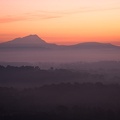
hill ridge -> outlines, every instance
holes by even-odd
[[[0,43],[0,49],[1,47],[3,48],[16,47],[14,48],[21,47],[27,47],[25,48],[30,47],[36,47],[51,48],[58,48],[62,49],[60,48],[64,49],[63,48],[75,49],[82,48],[80,49],[84,48],[87,49],[91,48],[89,49],[93,48],[91,49],[96,48],[120,48],[119,46],[114,45],[110,43],[93,42],[84,42],[76,44],[70,45],[58,45],[50,43],[48,43],[44,40],[39,37],[38,35],[34,34],[30,34],[30,35],[22,37],[16,38],[10,41],[6,42]]]

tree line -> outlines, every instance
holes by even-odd
[[[37,119],[52,120],[81,120],[79,119],[86,120],[97,120],[95,119],[102,120],[119,120],[120,118],[120,85],[118,84],[113,84],[105,85],[99,82],[95,83],[65,83],[46,85],[39,87],[31,88],[27,88],[20,90],[10,87],[11,88],[5,87],[0,87],[0,119],[3,120],[27,120],[25,119],[33,120]]]

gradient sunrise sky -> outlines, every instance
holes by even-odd
[[[4,42],[10,40],[11,40],[17,37],[22,37],[31,34],[36,34],[46,41],[51,43],[64,44],[71,44],[76,43],[93,41],[100,42],[109,42],[115,44],[120,44],[120,0],[0,0],[0,42]]]

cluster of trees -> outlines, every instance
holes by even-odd
[[[32,66],[22,66],[18,67],[9,65],[7,66],[0,66],[0,120],[27,120],[25,119],[33,120],[37,119],[46,120],[102,120],[120,120],[120,85],[118,84],[104,84],[105,81],[110,80],[110,77],[107,77],[106,74],[93,73],[88,70],[82,70],[78,71],[69,69],[55,69],[52,67],[46,70],[41,68],[37,66],[36,67]],[[116,76],[112,80],[114,81],[115,79],[120,80],[119,76]],[[22,89],[17,88],[19,85]],[[117,69],[117,75],[119,72]],[[112,74],[111,72],[109,76]]]
[[[101,81],[101,82],[106,80],[104,80],[104,75],[95,73],[96,74],[89,73],[89,71],[78,71],[67,69],[54,69],[52,66],[51,68],[47,70],[41,69],[37,66],[36,67],[32,66],[20,66],[22,67],[11,66],[3,67],[5,66],[0,66],[0,84],[3,85],[15,86],[16,84],[16,87],[21,85],[22,86],[33,86],[47,84],[53,83],[68,82],[90,82],[90,81],[94,82]]]
[[[8,65],[6,67],[1,65],[0,66],[0,71],[5,70],[10,70],[14,71],[23,70],[40,70],[39,66],[34,66],[36,67],[32,66],[19,66],[21,67]]]
[[[83,84],[77,83],[59,83],[61,84],[57,84],[45,85],[40,87],[32,88],[28,88],[21,90],[19,90],[14,88],[0,87],[0,120],[27,120],[25,119],[33,120],[37,119],[52,120],[83,120],[114,120],[119,120],[120,118],[120,85],[116,84],[113,84],[105,85],[101,83],[81,83]]]

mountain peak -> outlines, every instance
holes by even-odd
[[[1,47],[16,47],[14,48],[19,47],[35,47],[46,46],[48,43],[41,39],[38,35],[34,34],[33,34],[23,37],[16,38],[13,40],[6,42],[0,44]]]
[[[41,38],[36,34],[32,34],[28,35],[22,38],[28,38],[32,37]]]
[[[17,38],[13,40],[6,42],[0,44],[0,47],[3,48],[26,48],[30,47],[28,48],[56,48],[61,49],[65,48],[74,49],[94,49],[111,48],[109,49],[114,48],[120,48],[120,47],[113,45],[109,43],[105,43],[93,42],[86,42],[73,45],[67,46],[58,45],[54,44],[48,43],[40,38],[38,35],[34,34],[30,34],[30,35],[23,37]]]
[[[12,42],[22,44],[46,44],[46,42],[39,37],[39,36],[35,34],[31,35],[33,34],[20,38],[17,38],[9,42]]]

